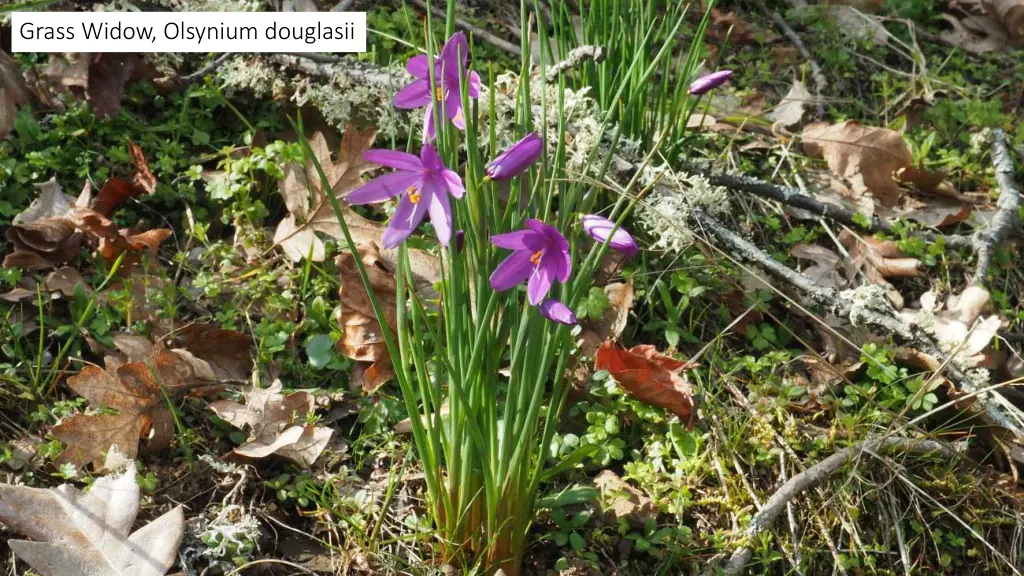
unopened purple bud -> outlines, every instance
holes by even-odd
[[[724,84],[729,78],[733,74],[733,70],[721,70],[702,77],[694,81],[689,88],[690,95],[701,95]]]
[[[567,325],[573,325],[577,324],[577,318],[571,309],[559,300],[555,299],[546,299],[540,303],[539,308],[542,315],[551,321]]]
[[[629,233],[623,228],[614,229],[616,224],[608,219],[601,216],[591,214],[583,216],[583,226],[586,233],[595,240],[602,243],[607,242],[610,247],[617,251],[621,252],[631,258],[636,256],[639,250],[637,243]]]
[[[543,148],[543,140],[535,133],[531,132],[523,138],[503,151],[485,167],[485,171],[488,177],[493,180],[506,180],[514,177],[528,169],[541,155]]]
[[[459,255],[462,251],[464,246],[464,230],[459,229],[455,231],[454,235],[455,245],[455,253]]]

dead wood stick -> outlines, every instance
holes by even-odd
[[[826,78],[821,68],[805,45],[800,37],[777,11],[769,10],[763,0],[757,0],[758,8],[766,13],[798,50],[811,67],[812,79],[814,80],[816,93],[815,98],[816,116],[819,120],[825,118],[824,95],[828,85]]]
[[[234,53],[224,53],[209,63],[199,70],[181,78],[182,81],[189,83],[193,82],[214,71],[219,68],[236,54]]]
[[[752,556],[753,550],[748,543],[755,537],[770,527],[780,514],[785,510],[788,503],[806,490],[817,486],[864,453],[878,453],[898,450],[918,454],[939,454],[953,458],[959,458],[958,453],[938,441],[911,438],[891,437],[890,438],[870,439],[838,451],[811,467],[789,478],[769,499],[751,520],[744,532],[744,542],[731,556],[722,573],[727,576],[737,576],[744,572],[745,566]]]
[[[771,183],[751,177],[703,170],[698,165],[690,163],[684,166],[684,170],[702,175],[713,185],[751,194],[825,217],[843,224],[872,233],[884,233],[896,235],[896,231],[887,223],[876,216],[867,219],[852,211],[837,205],[821,201],[795,188]],[[946,245],[952,248],[973,247],[972,238],[960,235],[942,235],[927,231],[920,231],[913,234],[932,243],[942,236]]]
[[[605,56],[603,49],[601,47],[592,45],[584,45],[571,50],[565,59],[555,64],[546,71],[546,79],[547,83],[554,83],[558,78],[560,74],[569,70],[577,67],[585,61],[590,60],[595,62],[599,62],[603,60]]]
[[[455,25],[459,28],[471,33],[489,44],[518,56],[522,54],[520,46],[511,43],[494,35],[487,31],[470,23],[462,18],[455,17]],[[430,6],[429,8],[434,16],[441,18],[446,18],[446,13],[436,7]],[[411,2],[423,10],[428,10],[428,5],[425,0],[411,0]]]
[[[999,128],[992,132],[992,160],[1000,193],[997,203],[997,211],[989,226],[974,233],[971,239],[977,258],[976,266],[971,284],[983,285],[986,272],[992,262],[996,250],[1019,226],[1018,208],[1020,191],[1015,183],[1013,162],[1007,149],[1005,133]]]

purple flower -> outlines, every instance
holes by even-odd
[[[460,229],[455,231],[454,238],[455,236],[455,253],[458,254],[462,252],[464,245],[464,241],[465,237],[464,230]]]
[[[694,81],[689,88],[690,95],[701,95],[724,84],[733,73],[733,70],[722,70],[702,77]]]
[[[434,105],[444,100],[447,115],[458,128],[465,129],[465,120],[462,105],[460,85],[460,75],[465,72],[468,59],[468,42],[463,32],[458,32],[449,38],[441,50],[439,59],[434,62],[434,77],[437,85],[432,94],[430,83],[430,63],[427,55],[418,55],[410,59],[407,64],[407,71],[417,79],[395,94],[394,105],[399,109],[414,109],[426,106],[424,122],[424,143],[436,139],[433,110]],[[478,98],[481,84],[479,76],[475,71],[468,71],[466,76],[468,83],[468,93],[471,98]]]
[[[485,167],[485,171],[488,177],[493,180],[506,180],[514,177],[528,169],[541,155],[543,148],[543,140],[535,133],[531,132],[523,138],[503,151]]]
[[[349,205],[359,205],[379,202],[401,195],[397,208],[382,237],[382,245],[386,250],[399,246],[418,226],[428,210],[440,244],[447,246],[452,234],[452,214],[448,197],[449,193],[458,200],[466,193],[461,178],[453,171],[447,169],[432,144],[424,144],[419,157],[404,152],[374,149],[363,152],[363,159],[397,170],[374,179],[347,195],[345,199]]]
[[[513,232],[491,236],[491,242],[498,247],[513,250],[513,253],[497,266],[490,277],[490,286],[496,291],[504,291],[528,280],[528,299],[531,305],[538,305],[547,295],[555,278],[564,283],[571,273],[571,260],[568,241],[564,237],[555,227],[534,219],[527,219],[526,228]]]
[[[627,231],[620,227],[612,233],[615,228],[615,222],[601,216],[592,214],[583,216],[583,228],[590,237],[599,242],[603,243],[607,242],[610,247],[626,255],[630,258],[635,257],[639,250],[637,243]]]
[[[567,325],[573,325],[577,324],[577,318],[571,309],[559,300],[550,298],[540,303],[539,310],[543,316],[555,322]]]

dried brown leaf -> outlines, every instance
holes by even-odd
[[[611,470],[602,470],[593,480],[593,484],[598,490],[601,496],[599,503],[602,507],[608,520],[615,524],[621,519],[625,519],[635,526],[643,526],[649,521],[657,518],[659,511],[653,501],[639,490],[626,482]]]
[[[625,282],[618,282],[606,285],[603,290],[609,301],[609,306],[604,311],[600,319],[586,319],[581,324],[583,330],[581,336],[582,341],[581,350],[584,356],[593,357],[604,342],[617,340],[625,328],[634,299],[634,289],[632,277]]]
[[[846,121],[835,125],[819,122],[806,126],[803,132],[803,147],[808,156],[824,158],[833,174],[844,179],[857,196],[870,193],[878,203],[890,208],[898,204],[904,193],[894,178],[894,174],[902,168],[910,166],[912,161],[910,149],[899,133],[889,129],[866,126],[854,121]]]
[[[314,164],[311,160],[305,167],[293,162],[285,167],[285,178],[279,182],[279,188],[290,214],[279,226],[274,235],[274,243],[281,246],[292,260],[298,261],[312,254],[315,261],[322,261],[325,256],[322,243],[313,232],[321,232],[339,239],[343,237],[331,204],[323,189],[322,182]],[[335,198],[341,199],[362,183],[361,175],[375,166],[363,160],[362,154],[373,145],[375,137],[375,131],[362,132],[350,125],[343,134],[337,159],[333,161],[326,137],[320,132],[315,133],[308,141],[312,154],[321,166]],[[346,223],[351,215],[353,220],[361,218],[346,207],[345,211]]]
[[[33,541],[9,539],[8,543],[13,552],[39,573],[49,575],[104,576],[163,576],[174,564],[184,533],[184,518],[182,507],[178,506],[135,532],[130,533],[139,510],[139,487],[136,481],[134,463],[130,463],[120,476],[106,476],[95,481],[87,494],[68,484],[46,490],[16,485],[0,484],[0,521],[13,531],[26,535]]]
[[[240,429],[248,429],[250,434],[249,441],[233,449],[234,454],[249,458],[261,458],[274,454],[285,458],[307,468],[314,462],[326,447],[334,430],[327,427],[304,425],[307,415],[314,411],[315,401],[313,395],[307,392],[294,392],[286,396],[281,394],[282,384],[276,379],[268,389],[251,388],[245,392],[246,404],[220,399],[210,404],[210,409],[230,424]]]
[[[157,347],[143,360],[108,366],[106,370],[91,365],[84,368],[79,374],[68,379],[68,386],[94,406],[115,409],[118,413],[96,415],[76,414],[51,430],[52,435],[67,444],[67,448],[56,459],[57,463],[71,463],[81,466],[91,462],[98,467],[104,462],[103,453],[115,444],[128,458],[135,458],[140,452],[140,438],[143,442],[141,450],[144,454],[158,452],[169,446],[173,435],[173,422],[167,406],[168,399],[178,399],[191,394],[203,394],[211,392],[210,383],[197,379],[192,363],[172,351]]]
[[[6,52],[0,51],[0,139],[4,138],[14,127],[14,122],[18,108],[29,103],[31,99],[30,93],[23,76],[19,63],[10,57]]]
[[[247,382],[253,369],[253,341],[250,336],[236,331],[222,329],[212,324],[200,323],[192,323],[169,334],[163,339],[169,346],[186,350],[196,357],[208,362],[219,382]]]
[[[789,90],[772,112],[767,116],[773,123],[773,128],[789,128],[798,124],[802,121],[804,115],[815,102],[815,98],[806,87],[805,83],[801,80],[795,79]]]
[[[615,379],[618,384],[632,396],[642,401],[665,409],[691,424],[693,403],[691,386],[681,372],[693,366],[689,363],[674,359],[658,352],[653,346],[647,345],[636,346],[629,350],[620,349],[611,342],[606,342],[596,353],[595,370],[607,370]]]

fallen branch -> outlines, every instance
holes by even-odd
[[[857,213],[837,205],[821,201],[794,188],[770,183],[752,177],[705,171],[695,164],[689,164],[683,167],[686,171],[703,175],[713,185],[751,194],[809,212],[870,233],[882,233],[897,235],[895,229],[876,215],[868,219]],[[932,243],[941,236],[946,246],[953,248],[973,248],[975,245],[971,237],[960,235],[944,235],[926,231],[919,231],[910,233]]]
[[[283,53],[270,56],[272,60],[284,67],[312,77],[330,81],[340,74],[346,76],[359,83],[379,87],[396,90],[405,84],[407,80],[407,74],[401,68],[386,68],[352,58],[312,53]]]
[[[522,55],[520,46],[511,43],[494,35],[487,31],[470,23],[462,18],[455,17],[454,22],[456,27],[471,33],[482,40],[498,48],[513,54],[518,57]],[[429,8],[436,17],[444,19],[446,16],[445,12],[435,7],[431,6]],[[424,0],[410,0],[423,11],[428,9],[428,3]]]
[[[1020,192],[1015,183],[1013,163],[1007,148],[1005,134],[1000,128],[992,132],[992,159],[1000,192],[997,204],[997,211],[989,226],[974,233],[970,239],[978,259],[971,284],[983,285],[986,272],[991,264],[997,247],[1006,240],[1015,229],[1019,227],[1019,218],[1017,212]]]
[[[566,58],[552,66],[546,73],[546,79],[547,83],[553,83],[558,79],[559,75],[582,64],[583,62],[588,60],[596,62],[601,62],[605,56],[603,49],[599,46],[587,45],[583,45],[571,50]]]
[[[910,438],[884,438],[868,440],[846,448],[835,453],[809,468],[793,476],[783,483],[751,520],[743,534],[745,543],[733,552],[722,573],[727,576],[737,576],[744,572],[746,563],[750,560],[754,549],[748,543],[758,535],[768,529],[793,499],[808,489],[818,486],[850,462],[857,459],[864,453],[877,453],[895,451],[901,451],[919,454],[939,454],[952,458],[959,458],[958,453],[938,441]]]
[[[815,97],[816,117],[820,120],[825,118],[824,95],[828,84],[822,70],[799,36],[777,11],[769,10],[763,0],[757,0],[758,8],[767,14],[801,54],[804,59],[809,63],[815,86]]]

